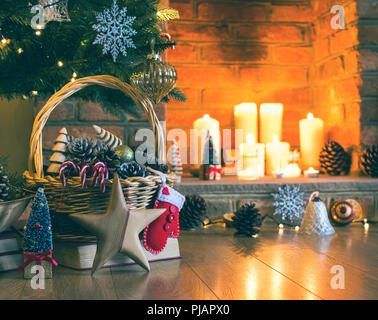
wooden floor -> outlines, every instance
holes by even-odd
[[[336,228],[337,235],[331,237],[316,237],[302,236],[291,230],[284,230],[281,234],[274,228],[265,228],[257,238],[234,238],[232,229],[214,227],[197,232],[182,232],[179,243],[183,259],[151,263],[151,273],[146,273],[138,266],[104,269],[97,273],[95,277],[91,277],[89,271],[75,271],[59,267],[54,270],[54,278],[46,281],[46,290],[32,290],[29,282],[22,279],[22,273],[12,272],[0,273],[0,299],[193,299],[244,299],[378,299],[378,226],[370,225],[369,231],[365,232],[361,224]],[[343,266],[345,274],[345,288],[337,290],[331,288],[332,268],[336,265]]]

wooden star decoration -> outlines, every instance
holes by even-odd
[[[92,268],[92,275],[112,257],[119,252],[121,252],[127,255],[138,264],[148,271],[150,270],[149,262],[145,255],[144,249],[139,239],[139,233],[148,225],[160,216],[166,210],[164,209],[129,210],[125,200],[123,192],[118,175],[114,175],[112,191],[106,214],[74,214],[69,216],[72,220],[92,232],[97,238],[97,248],[95,257]]]

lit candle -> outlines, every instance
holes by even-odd
[[[307,119],[303,119],[299,121],[300,131],[300,146],[302,165],[304,167],[312,167],[318,169],[320,168],[319,159],[319,155],[323,146],[324,142],[324,125],[323,120],[314,117],[312,113],[307,114]]]
[[[284,172],[285,177],[300,177],[301,175],[301,170],[298,165],[299,164],[293,163],[289,164],[288,164],[285,169]]]
[[[240,145],[240,156],[243,161],[240,167],[240,171],[238,171],[238,176],[243,179],[248,175],[250,179],[254,178],[264,177],[265,163],[265,148],[264,144],[255,144],[255,136],[252,134],[248,134],[246,138],[247,142]]]
[[[196,131],[197,135],[201,137],[201,140],[203,144],[206,142],[206,138],[208,131],[212,138],[214,147],[217,155],[217,158],[220,162],[221,156],[220,158],[221,153],[220,142],[220,129],[219,122],[211,117],[206,113],[202,118],[198,119],[194,122],[193,126]],[[198,159],[200,163],[203,158],[203,151],[204,145],[199,145],[198,153]]]
[[[278,136],[274,134],[273,138],[273,142],[267,143],[266,146],[266,171],[268,175],[272,175],[274,171],[275,172],[283,172],[286,167],[287,167],[289,158],[290,148],[289,143],[285,142],[280,142]]]
[[[265,144],[272,141],[274,135],[277,135],[280,140],[282,139],[282,130],[283,108],[283,104],[279,103],[265,103],[261,104],[260,111],[260,142]]]
[[[234,109],[235,129],[239,129],[243,130],[243,141],[246,141],[247,134],[252,134],[256,137],[258,136],[257,125],[257,107],[255,103],[244,103],[237,105]]]
[[[319,176],[319,170],[315,170],[314,168],[310,167],[309,169],[304,171],[304,176],[310,178],[318,178]]]

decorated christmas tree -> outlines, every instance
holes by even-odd
[[[213,139],[208,130],[207,134],[206,141],[203,154],[202,163],[200,171],[200,178],[203,180],[220,180],[222,171],[222,169],[218,158],[217,151],[214,145]]]
[[[65,154],[68,142],[68,134],[66,128],[62,128],[59,132],[59,134],[54,143],[54,146],[52,150],[54,152],[50,159],[50,165],[48,169],[47,170],[48,173],[53,175],[59,173],[60,167],[64,162],[66,158],[66,154]]]
[[[172,170],[178,177],[177,181],[178,183],[181,181],[181,177],[183,173],[183,170],[181,158],[179,147],[177,141],[174,139],[173,138],[171,147],[169,150],[169,160],[171,164],[172,168]]]
[[[37,96],[49,97],[69,82],[79,78],[98,75],[111,75],[130,83],[130,78],[138,67],[147,61],[147,57],[151,52],[151,42],[154,41],[154,51],[160,54],[175,45],[166,29],[166,20],[179,18],[178,11],[169,8],[161,7],[158,0],[41,0],[32,2],[23,0],[2,0],[0,8],[0,87],[0,97],[28,99]],[[125,112],[135,115],[140,114],[132,100],[120,91],[95,86],[79,92],[75,95],[85,100],[99,102],[106,111],[123,118]],[[175,88],[164,99],[186,100],[180,89]]]

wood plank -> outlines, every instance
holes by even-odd
[[[184,241],[180,242],[180,247],[183,258],[199,276],[215,293],[221,299],[233,300],[234,299],[248,300],[269,299],[277,300],[280,299],[317,299],[320,298],[310,292],[271,268],[254,257],[249,252],[245,252],[239,245],[233,245],[233,239],[225,229],[223,235],[207,232],[188,234],[183,235]],[[250,238],[250,244],[255,243],[255,239]]]
[[[129,266],[117,268],[112,268],[112,275],[116,293],[119,299],[142,300],[187,300],[196,299],[200,300],[217,299],[213,292],[199,279],[182,259],[158,262],[152,262],[150,273],[145,272],[138,266]]]
[[[3,300],[17,300],[19,299],[24,288],[25,284],[22,278],[22,272],[13,271],[9,271],[7,272],[0,272],[0,301]]]

